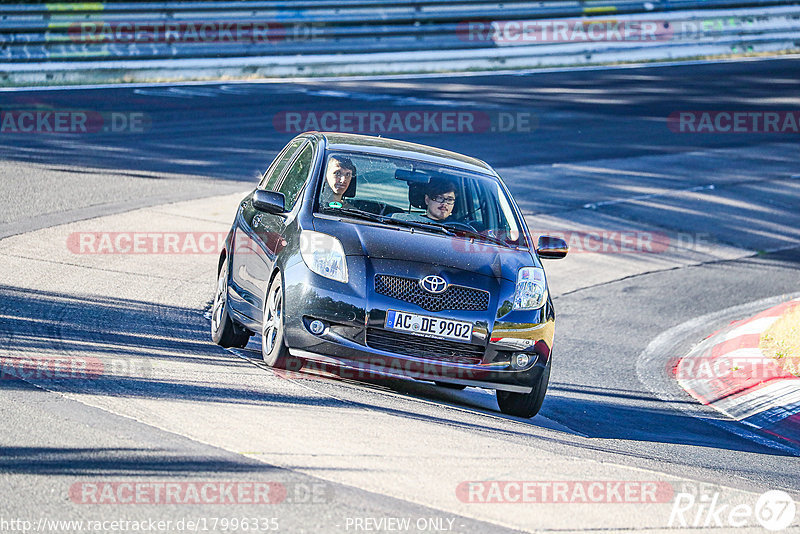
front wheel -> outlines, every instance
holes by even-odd
[[[219,272],[218,277],[214,301],[211,313],[211,332],[212,340],[217,344],[223,347],[231,347],[242,348],[246,346],[250,337],[250,333],[233,322],[228,312],[227,290],[228,288],[228,265],[226,260]]]
[[[262,325],[262,359],[268,366],[283,369],[299,370],[301,366],[301,361],[289,356],[288,349],[284,341],[284,304],[282,280],[281,272],[277,272],[265,297]]]
[[[549,360],[538,382],[529,393],[516,393],[498,390],[496,391],[497,401],[501,412],[505,414],[525,418],[533,418],[539,411],[543,402],[549,382],[550,370],[551,369],[550,360]]]

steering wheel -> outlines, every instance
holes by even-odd
[[[460,229],[472,232],[478,231],[474,227],[469,224],[465,222],[457,221],[451,221],[445,222],[442,225],[454,229]]]

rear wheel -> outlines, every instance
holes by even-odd
[[[539,411],[542,405],[548,386],[551,366],[549,360],[536,386],[533,387],[531,392],[527,393],[516,393],[498,390],[496,392],[497,399],[500,410],[505,414],[526,418],[530,418],[536,415]]]
[[[268,366],[284,369],[298,370],[303,365],[300,360],[289,356],[288,349],[284,341],[284,304],[281,272],[277,272],[265,297],[262,327],[262,359]]]
[[[228,264],[226,260],[219,272],[214,301],[211,312],[211,330],[212,340],[219,345],[223,347],[230,347],[243,348],[249,341],[250,333],[240,326],[233,322],[228,312],[228,303],[227,299],[228,293]]]

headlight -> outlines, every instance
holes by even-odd
[[[338,239],[330,235],[313,231],[305,230],[300,235],[300,247],[302,259],[308,268],[315,273],[327,278],[346,283],[348,278],[346,259],[342,245]]]
[[[536,267],[524,267],[519,270],[517,279],[513,309],[517,310],[530,310],[542,308],[547,299],[547,286],[543,269]]]

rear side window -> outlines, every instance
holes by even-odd
[[[309,143],[299,154],[286,174],[284,180],[279,188],[279,192],[283,193],[285,198],[285,205],[287,210],[291,210],[295,203],[299,194],[310,174],[311,168],[313,164],[313,146]]]
[[[291,160],[296,151],[305,140],[302,138],[293,141],[282,151],[267,171],[259,184],[258,188],[274,191],[282,172],[286,166]]]

